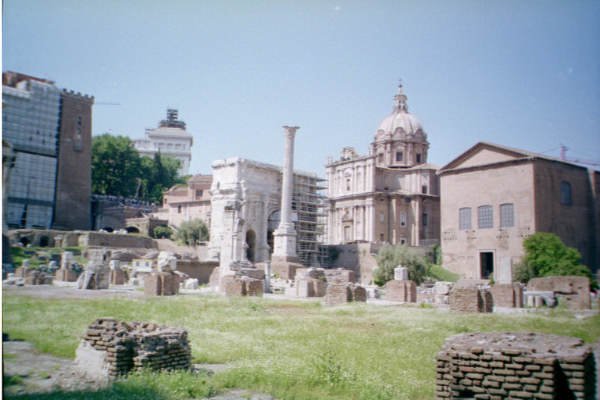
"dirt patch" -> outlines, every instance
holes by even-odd
[[[18,394],[38,392],[47,392],[62,389],[68,391],[101,387],[103,385],[83,377],[77,372],[73,361],[38,352],[31,343],[20,341],[8,341],[3,343],[3,360],[5,384],[3,390],[8,394]],[[6,385],[7,379],[10,384]]]

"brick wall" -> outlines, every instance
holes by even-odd
[[[116,377],[134,371],[143,369],[162,370],[189,369],[191,365],[191,349],[188,342],[187,331],[180,329],[161,326],[155,324],[135,322],[129,323],[123,322],[110,318],[103,318],[97,320],[89,326],[77,351],[79,364],[86,368],[94,363],[86,363],[84,359],[89,356],[90,350],[95,356],[99,351],[104,361],[101,373],[105,371],[109,377]]]
[[[521,399],[566,399],[589,400],[595,399],[595,363],[592,351],[580,339],[532,333],[477,333],[453,336],[447,339],[437,358],[436,399],[472,398],[477,399],[499,400],[508,398]]]
[[[554,277],[534,278],[529,281],[527,287],[529,291],[553,291],[558,298],[559,304],[564,303],[571,309],[587,309],[591,308],[590,288],[590,283],[588,277],[576,276],[552,276]]]

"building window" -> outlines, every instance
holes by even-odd
[[[493,210],[491,205],[486,205],[478,207],[478,229],[493,228]]]
[[[508,203],[504,204],[500,204],[500,227],[513,227],[514,225],[514,207],[512,203]]]
[[[196,191],[196,196],[197,198],[201,198],[203,195],[203,190],[199,189],[197,190]]]
[[[471,208],[460,208],[459,211],[459,229],[462,230],[467,230],[472,228],[471,221]]]
[[[416,155],[416,163],[421,163],[421,155],[422,154],[418,153]]]
[[[427,194],[427,185],[422,185],[422,194]]]
[[[406,227],[407,219],[407,214],[405,212],[401,212],[400,215],[400,225],[404,227],[405,225]]]
[[[350,191],[351,189],[351,181],[348,177],[348,179],[346,179],[346,191]]]
[[[423,213],[422,216],[422,222],[423,226],[427,226],[428,224],[428,215],[427,213]]]
[[[399,151],[397,152],[396,153],[396,161],[402,161],[403,159],[403,152]]]
[[[180,204],[177,209],[179,214],[180,214],[182,210],[182,206]]]
[[[380,236],[380,241],[383,242],[385,238],[383,233],[381,233]]]
[[[572,190],[570,182],[562,181],[560,185],[560,203],[563,205],[572,205]]]
[[[380,212],[380,222],[383,223],[385,222],[385,216],[383,212]]]

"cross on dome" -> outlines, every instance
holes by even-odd
[[[398,90],[398,91],[394,98],[394,111],[397,112],[408,112],[407,97],[404,92],[403,90],[402,79],[399,79]]]

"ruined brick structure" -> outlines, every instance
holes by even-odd
[[[497,283],[491,287],[490,290],[493,300],[493,306],[498,307],[515,308],[519,308],[523,307],[523,287],[518,283],[513,283],[507,284]]]
[[[566,304],[571,309],[587,309],[591,308],[590,288],[590,283],[588,277],[576,276],[552,276],[554,277],[534,278],[529,281],[527,287],[528,291],[552,291],[558,299],[559,304]]]
[[[167,296],[179,294],[179,287],[180,279],[178,275],[172,272],[154,272],[144,278],[144,294],[148,296]]]
[[[456,285],[451,289],[449,296],[449,301],[450,309],[454,311],[469,312],[493,312],[493,300],[492,295],[488,289],[481,289],[476,286],[464,286]]]
[[[263,281],[245,276],[228,275],[221,278],[220,284],[227,296],[255,296],[262,297],[263,293]]]
[[[161,326],[150,323],[133,322],[129,323],[123,322],[110,318],[102,318],[97,320],[89,326],[78,349],[76,362],[84,371],[87,375],[94,376],[106,375],[110,378],[128,374],[130,372],[143,369],[160,370],[190,369],[191,365],[191,349],[189,344],[186,330]]]
[[[437,355],[436,399],[478,399],[499,400],[508,398],[521,399],[564,399],[591,400],[595,399],[595,361],[590,347],[585,345],[580,339],[551,335],[532,333],[476,333],[456,335],[447,339],[442,349]]]
[[[297,268],[295,277],[296,297],[322,297],[326,295],[327,285],[327,278],[324,270],[320,268]]]
[[[414,281],[406,280],[391,280],[386,283],[384,287],[385,291],[385,300],[393,301],[406,302],[412,303],[416,302],[417,295],[416,290],[416,285]]]
[[[349,302],[366,302],[367,296],[365,288],[359,285],[351,283],[329,283],[327,286],[325,300],[325,304],[330,306],[348,303]]]

